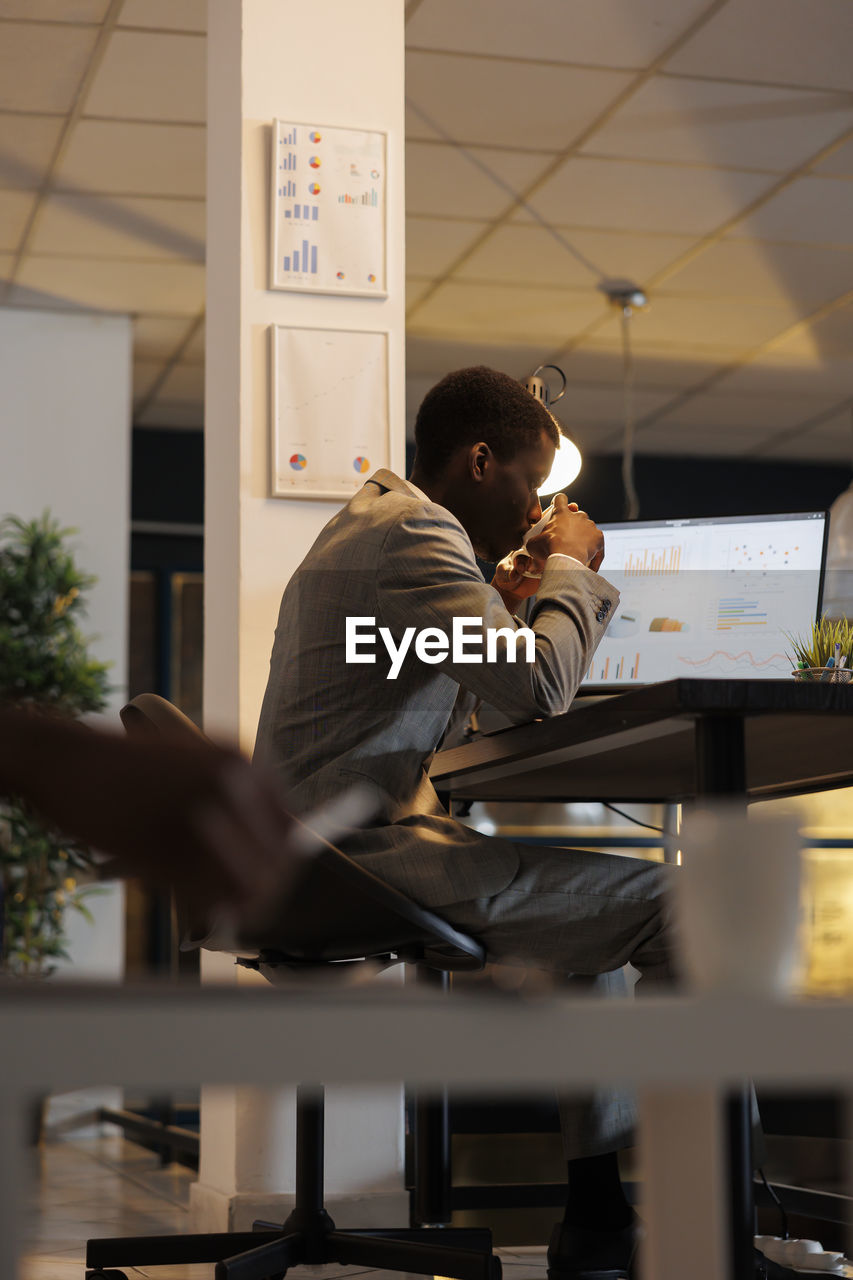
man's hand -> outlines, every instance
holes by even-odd
[[[534,563],[539,562],[543,565],[549,555],[557,553],[568,555],[597,572],[604,558],[604,536],[587,514],[579,509],[577,503],[569,503],[565,494],[560,493],[555,496],[553,515],[542,531],[528,543],[528,550],[534,558]]]
[[[274,780],[235,750],[190,737],[131,738],[37,715],[0,708],[0,793],[22,795],[62,831],[112,856],[110,871],[140,877],[154,887],[171,888],[196,917],[223,911],[235,925],[251,929],[269,924],[267,917],[297,876],[304,859],[304,832],[283,803]]]

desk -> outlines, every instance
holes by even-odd
[[[562,716],[500,731],[464,746],[437,753],[430,773],[433,783],[456,799],[522,801],[620,800],[625,801],[688,801],[705,795],[758,800],[853,784],[853,687],[793,681],[678,679],[578,706]],[[730,1214],[733,1280],[749,1280],[752,1274],[752,1175],[745,1104],[731,1109],[730,1150]]]

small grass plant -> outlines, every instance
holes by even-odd
[[[823,617],[812,623],[810,631],[804,636],[785,635],[793,651],[793,656],[788,655],[794,667],[803,670],[826,669],[830,658],[835,659],[837,644],[839,648],[839,659],[844,658],[843,665],[849,669],[853,668],[853,625],[846,619],[833,620]]]

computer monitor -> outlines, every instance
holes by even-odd
[[[679,677],[790,678],[792,647],[785,634],[803,634],[820,614],[829,515],[821,511],[789,514],[626,522],[601,525],[605,538],[605,558],[600,573],[620,590],[621,601],[582,683],[581,690],[615,690]]]

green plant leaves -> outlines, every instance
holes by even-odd
[[[61,527],[47,512],[30,522],[10,516],[0,522],[0,701],[34,705],[57,714],[74,718],[105,707],[108,665],[91,657],[77,620],[85,614],[85,595],[96,579],[80,571],[65,541],[75,531]],[[69,906],[92,918],[83,901],[94,890],[77,886],[75,872],[92,866],[91,852],[46,826],[30,808],[12,798],[0,801],[0,871],[3,893],[3,942],[0,966],[13,974],[47,975],[59,958],[66,958],[63,920]]]

